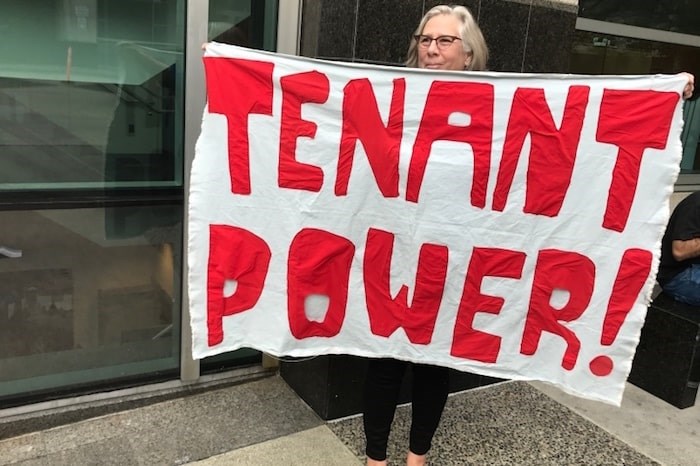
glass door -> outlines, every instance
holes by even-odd
[[[180,358],[180,335],[183,198],[183,100],[184,0],[5,0],[0,6],[0,226],[0,407],[94,390],[98,387],[117,387],[177,377]]]

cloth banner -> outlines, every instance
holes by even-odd
[[[204,54],[208,100],[192,166],[189,201],[189,292],[194,359],[247,347],[282,357],[339,354],[392,358],[439,365],[499,378],[548,381],[575,395],[619,405],[655,280],[661,240],[681,156],[682,92],[686,79],[679,75],[631,76],[581,76],[439,71],[331,62],[282,55],[211,43]]]

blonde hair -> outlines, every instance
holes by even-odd
[[[458,19],[460,23],[460,35],[463,47],[465,53],[471,53],[471,61],[465,69],[476,71],[485,70],[488,59],[488,49],[485,40],[481,31],[473,16],[467,8],[462,6],[458,6],[438,5],[430,9],[423,17],[414,33],[414,36],[422,34],[426,24],[431,18],[440,15],[451,15]],[[406,66],[411,67],[418,67],[418,58],[417,41],[412,36],[407,55]]]

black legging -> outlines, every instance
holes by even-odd
[[[449,390],[449,369],[442,367],[410,363],[392,359],[370,359],[365,385],[363,418],[366,440],[366,453],[369,458],[379,461],[385,460],[389,434],[397,403],[404,373],[407,366],[411,365],[413,373],[412,400],[412,420],[409,447],[410,451],[419,455],[425,455],[430,448],[432,439],[440,421]]]

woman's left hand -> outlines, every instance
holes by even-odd
[[[694,89],[694,75],[690,74],[691,73],[683,72],[685,73],[680,73],[684,75],[688,78],[688,81],[684,89],[683,93],[683,97],[684,99],[688,99],[693,95]]]

